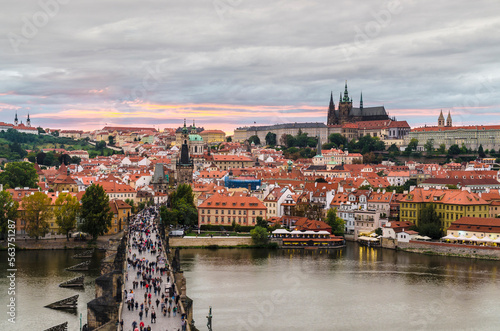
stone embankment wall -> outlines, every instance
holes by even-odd
[[[410,241],[409,243],[404,243],[400,242],[396,244],[399,250],[400,249],[411,252],[424,253],[428,253],[442,255],[476,258],[500,259],[500,248],[498,247],[481,246],[457,244],[453,244],[433,242]]]
[[[173,237],[169,238],[170,247],[190,247],[211,246],[216,245],[220,247],[228,247],[242,245],[253,245],[251,237],[212,237],[214,238],[206,237],[182,237]]]
[[[398,243],[396,239],[388,238],[381,238],[381,247],[386,248],[392,249],[396,249]]]
[[[116,321],[118,320],[120,304],[122,300],[123,282],[123,274],[126,258],[126,251],[127,235],[125,234],[121,239],[110,243],[110,247],[106,252],[106,256],[101,263],[101,276],[97,278],[95,282],[96,290],[96,298],[87,304],[87,322],[89,330],[98,330],[103,331],[112,330],[116,330]]]

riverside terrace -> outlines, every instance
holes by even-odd
[[[174,275],[170,270],[162,275],[155,268],[155,272],[150,274],[153,278],[160,277],[162,281],[160,285],[160,293],[156,293],[151,290],[151,301],[150,305],[145,299],[146,287],[138,285],[134,290],[133,285],[134,281],[140,283],[141,278],[137,276],[137,269],[132,266],[127,266],[127,273],[125,285],[125,289],[130,297],[131,289],[133,292],[134,299],[138,304],[138,310],[134,307],[131,311],[126,307],[128,306],[124,301],[120,319],[123,321],[123,330],[132,330],[133,321],[136,321],[138,329],[143,321],[145,330],[149,325],[153,331],[176,330],[190,330],[189,325],[183,326],[181,316],[185,315],[183,305],[179,299],[179,312],[174,316],[173,311],[165,316],[163,314],[159,303],[162,298],[161,293],[168,293],[164,290],[171,287],[174,281]],[[134,236],[139,242],[140,238],[145,240],[149,238],[155,241],[157,231],[153,223],[153,217],[147,214],[137,218],[138,220],[143,219],[145,224],[142,230],[131,230],[128,246],[128,258],[133,259],[134,255],[139,261],[154,261],[156,255],[144,248],[139,251],[138,245],[132,245]],[[160,251],[160,260],[167,261],[164,252]],[[154,310],[156,313],[156,319],[155,323],[152,322],[151,315]],[[145,304],[142,313],[142,319],[140,318],[141,304]],[[176,285],[175,287],[175,297],[180,295]],[[176,306],[174,298],[171,307],[172,310]],[[149,236],[146,232],[147,229],[151,231]],[[135,225],[139,225],[141,221],[136,221]],[[148,313],[146,318],[146,307],[148,307]],[[168,268],[168,262],[164,265]],[[169,303],[165,306],[168,307]],[[134,228],[132,224],[131,228]]]

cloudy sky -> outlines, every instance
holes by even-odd
[[[441,108],[446,114],[450,109],[456,125],[500,123],[500,100],[498,92],[500,85],[500,2],[496,0],[415,1],[331,0],[75,0],[3,0],[0,16],[0,121],[13,122],[15,110],[24,122],[28,111],[35,127],[95,129],[107,125],[129,125],[162,128],[180,126],[184,117],[206,128],[219,128],[231,133],[236,127],[255,123],[265,125],[276,123],[325,121],[330,91],[336,104],[346,79],[356,107],[359,103],[359,96],[362,90],[365,107],[384,105],[390,115],[409,122],[411,126],[435,125]]]

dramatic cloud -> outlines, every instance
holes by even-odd
[[[12,122],[16,110],[22,120],[29,111],[33,123],[44,127],[94,129],[106,125],[142,125],[162,128],[181,125],[183,118],[195,119],[198,125],[208,128],[221,128],[228,132],[243,125],[312,121],[325,122],[330,90],[336,103],[346,79],[356,106],[362,90],[365,106],[384,105],[391,116],[406,120],[412,125],[436,124],[440,109],[450,110],[456,124],[475,124],[498,123],[500,74],[498,63],[500,22],[500,3],[488,0],[447,2],[423,0],[389,1],[265,0],[146,0],[142,1],[122,0],[9,0],[2,4],[0,32],[0,121]]]

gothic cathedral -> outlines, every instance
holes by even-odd
[[[333,92],[331,95],[328,111],[327,120],[327,125],[340,125],[347,123],[362,121],[387,120],[390,119],[384,107],[385,106],[373,107],[363,107],[363,97],[361,92],[359,109],[352,106],[353,98],[349,98],[347,85],[346,81],[345,86],[344,95],[340,94],[338,109],[335,109],[335,105],[333,101]]]

